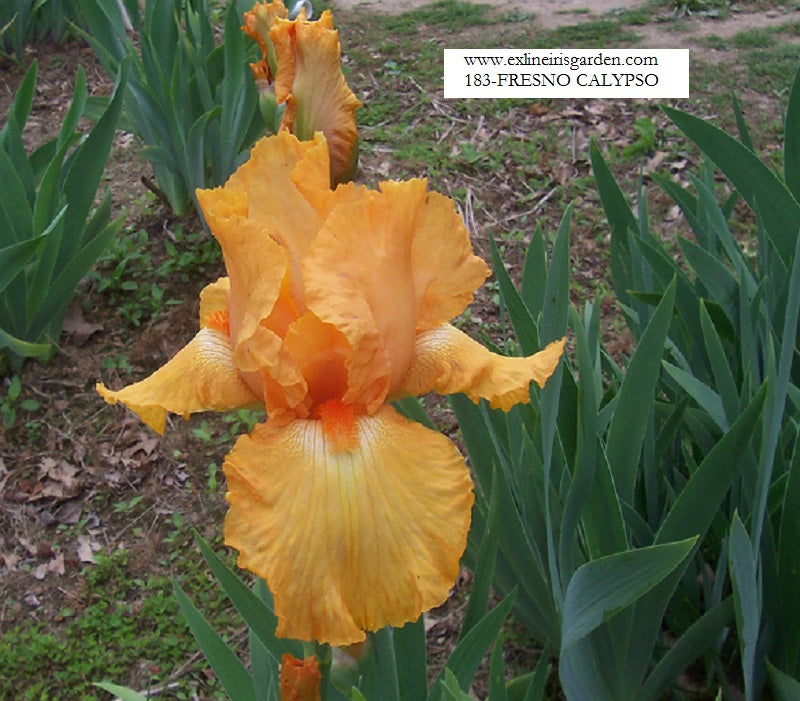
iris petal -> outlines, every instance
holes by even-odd
[[[295,170],[299,163],[308,159],[313,163],[327,162],[327,150],[322,136],[311,141],[301,142],[294,135],[282,133],[270,138],[262,139],[253,147],[249,161],[238,169],[226,184],[226,188],[240,189],[248,195],[248,218],[267,235],[279,243],[287,251],[289,262],[291,290],[294,301],[301,309],[304,304],[304,297],[300,274],[300,262],[324,221],[295,184]],[[317,166],[320,175],[323,179],[328,169]],[[314,168],[306,168],[306,173]]]
[[[287,653],[282,656],[279,681],[280,693],[280,701],[319,701],[321,697],[320,689],[322,676],[315,656],[300,660]]]
[[[197,196],[210,229],[220,244],[225,261],[229,279],[229,309],[232,337],[235,350],[255,333],[260,322],[272,313],[281,291],[282,281],[286,275],[288,264],[286,253],[278,242],[273,239],[257,219],[249,216],[249,203],[246,195],[234,187],[227,186],[197,191]]]
[[[417,331],[434,328],[459,315],[473,299],[473,293],[491,273],[483,260],[473,254],[469,233],[456,209],[452,200],[438,193],[428,192],[418,217],[412,250],[412,267],[418,307]],[[403,183],[381,183],[381,189],[388,193]]]
[[[225,542],[239,550],[239,564],[265,578],[274,596],[279,635],[342,645],[364,640],[364,630],[376,630],[388,624],[399,626],[444,601],[457,574],[459,559],[465,546],[473,497],[468,471],[457,449],[447,438],[405,418],[386,405],[372,416],[357,417],[357,447],[338,451],[328,442],[321,420],[295,420],[285,424],[260,424],[250,436],[240,437],[225,463],[230,509],[225,524]]]
[[[349,389],[343,400],[364,404],[370,412],[382,404],[390,387],[393,374],[403,375],[413,353],[416,319],[416,303],[411,258],[412,245],[418,213],[426,194],[424,181],[416,180],[404,184],[390,195],[370,191],[357,201],[342,203],[331,212],[303,263],[303,270],[308,306],[321,320],[337,327],[347,339],[353,351],[348,361]]]
[[[451,325],[445,324],[438,328],[420,333],[417,338],[414,359],[407,374],[397,388],[396,396],[416,395],[435,390],[441,394],[464,393],[476,402],[482,398],[488,400],[492,407],[507,411],[515,404],[530,401],[529,386],[533,380],[542,388],[558,365],[563,351],[564,339],[552,342],[544,349],[529,357],[509,357],[495,354]]]
[[[252,9],[243,15],[244,24],[241,29],[250,37],[257,42],[262,53],[262,60],[250,65],[256,79],[264,79],[271,83],[273,81],[276,63],[275,50],[269,35],[269,31],[276,18],[288,18],[288,11],[282,0],[273,0],[263,3],[256,2]]]
[[[316,22],[276,20],[270,31],[270,37],[275,48],[278,66],[275,81],[275,93],[278,103],[285,103],[286,107],[281,126],[305,140],[312,138],[314,132],[323,131],[328,142],[330,153],[330,180],[333,185],[351,179],[357,153],[357,132],[355,112],[361,103],[350,90],[340,68],[340,49],[338,31],[334,30],[330,11],[325,11]]]
[[[404,182],[383,182],[380,192],[368,191],[357,199],[343,199],[330,213],[302,264],[308,307],[322,320],[337,326],[347,338],[354,351],[349,362],[350,386],[344,401],[361,402],[371,411],[383,402],[404,376],[411,361],[417,332],[439,325],[464,309],[488,273],[485,263],[472,254],[468,233],[450,200],[427,190],[426,180],[417,179]]]
[[[258,397],[241,378],[233,362],[231,345],[228,336],[215,328],[202,328],[195,337],[168,362],[147,378],[117,391],[107,389],[103,383],[97,384],[97,391],[111,404],[122,403],[138,415],[147,425],[160,434],[164,432],[167,412],[179,414],[186,418],[192,413],[205,410],[224,411],[248,406],[259,401]]]
[[[223,315],[229,315],[229,303],[230,281],[228,277],[221,277],[213,283],[208,284],[200,293],[200,328],[218,325],[213,321]]]

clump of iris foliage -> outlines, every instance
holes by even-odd
[[[208,1],[147,3],[143,15],[136,0],[124,4],[84,1],[80,7],[51,1],[16,0],[0,9],[0,51],[10,41],[19,60],[35,28],[62,36],[59,27],[66,24],[88,41],[118,86],[111,98],[88,98],[84,73],[78,72],[73,99],[58,137],[27,153],[22,138],[36,86],[36,64],[32,65],[16,95],[0,135],[0,180],[4,194],[0,208],[0,375],[19,369],[23,358],[51,356],[62,328],[64,316],[77,284],[122,226],[122,221],[110,222],[110,196],[90,212],[117,126],[137,135],[145,143],[142,151],[152,164],[156,179],[152,186],[178,215],[188,214],[196,188],[221,184],[244,158],[253,142],[265,128],[247,61],[255,56],[255,45],[240,32],[241,16],[232,4],[226,14],[224,44],[217,45]],[[82,117],[92,117],[97,123],[91,134],[82,138],[77,128]],[[131,24],[137,31],[141,44],[138,51],[126,30]]]
[[[83,24],[80,0],[7,0],[0,4],[0,56],[10,57],[19,62],[24,62],[26,43],[43,40],[62,41],[75,32],[75,27]]]
[[[661,175],[653,180],[681,209],[695,236],[678,240],[682,255],[677,261],[649,226],[646,197],[640,185],[634,214],[595,144],[590,151],[595,178],[611,231],[611,269],[614,287],[637,347],[622,369],[599,341],[599,305],[588,302],[582,311],[567,306],[567,219],[558,234],[548,267],[540,233],[530,247],[520,290],[515,289],[495,254],[502,298],[522,350],[535,346],[539,334],[570,328],[574,334],[573,363],[541,392],[533,409],[518,406],[506,415],[455,397],[452,401],[481,487],[468,558],[479,569],[487,555],[495,560],[493,584],[500,593],[516,591],[515,615],[533,637],[558,658],[559,682],[569,699],[661,699],[689,663],[702,658],[709,676],[703,682],[730,698],[729,674],[742,681],[746,700],[760,698],[766,683],[776,698],[797,698],[800,667],[800,592],[796,579],[800,465],[797,337],[800,302],[800,72],[791,90],[784,132],[784,172],[778,175],[754,155],[748,131],[735,103],[739,140],[689,114],[666,108],[670,120],[708,157],[688,189]],[[736,204],[743,201],[753,214],[754,254],[747,253],[729,231]],[[734,192],[720,203],[714,165],[725,175]]]
[[[78,283],[122,226],[122,220],[110,221],[111,199],[108,190],[97,208],[92,208],[113,140],[125,90],[125,72],[120,72],[113,97],[89,134],[82,136],[76,131],[87,105],[86,78],[81,68],[76,78],[73,97],[58,136],[28,153],[22,135],[32,107],[37,78],[37,65],[35,61],[28,70],[9,109],[5,125],[0,132],[0,238],[0,377],[10,368],[17,371],[26,357],[50,357],[55,350],[69,303]]]
[[[81,33],[94,49],[99,60],[110,75],[115,75],[123,64],[129,65],[130,77],[125,106],[124,127],[145,142],[143,153],[152,166],[156,181],[152,186],[178,216],[185,215],[193,205],[195,188],[220,186],[244,159],[256,138],[264,131],[265,123],[258,108],[258,95],[248,65],[256,56],[256,46],[241,33],[241,14],[232,2],[225,15],[223,42],[216,42],[209,0],[172,0],[145,3],[143,12],[136,0],[124,0],[124,14],[118,2],[83,1],[86,30]],[[134,28],[139,41],[137,46],[128,34],[128,24]]]
[[[451,400],[475,474],[477,495],[466,558],[475,575],[457,646],[431,686],[428,682],[423,621],[373,634],[360,664],[342,669],[329,648],[276,638],[269,593],[260,581],[251,589],[200,540],[201,553],[251,631],[248,666],[215,632],[176,584],[176,600],[223,687],[236,700],[278,699],[278,664],[283,653],[319,656],[325,699],[464,699],[480,663],[490,647],[489,694],[492,700],[543,699],[552,672],[569,700],[660,699],[671,691],[686,668],[700,660],[705,689],[733,699],[732,678],[750,701],[769,691],[775,699],[800,698],[800,553],[800,437],[798,431],[800,368],[796,362],[800,279],[800,72],[791,89],[785,121],[783,171],[777,174],[755,156],[745,122],[737,108],[738,139],[689,114],[670,109],[667,116],[707,157],[688,188],[662,175],[652,179],[682,210],[694,236],[680,239],[677,261],[650,227],[643,187],[637,191],[635,212],[604,161],[602,143],[591,147],[592,166],[611,233],[611,272],[615,292],[637,346],[630,358],[614,359],[600,340],[600,303],[571,306],[568,289],[570,212],[566,212],[548,253],[547,236],[539,229],[533,234],[519,287],[508,277],[497,249],[492,248],[501,306],[514,331],[504,347],[508,353],[534,353],[542,339],[571,335],[571,354],[543,391],[534,390],[532,403],[504,413],[455,395]],[[2,228],[15,236],[2,244],[1,311],[20,292],[5,262],[13,260],[17,274],[38,280],[38,260],[57,260],[56,237],[77,208],[65,208],[71,190],[79,191],[82,215],[76,229],[101,238],[80,260],[96,258],[110,230],[105,199],[85,225],[94,193],[60,168],[74,141],[74,128],[86,98],[80,86],[64,130],[54,143],[31,157],[14,190],[14,215],[29,214],[30,223]],[[501,644],[503,625],[510,615],[544,651],[530,671],[507,682]],[[193,183],[208,184],[208,163],[168,163],[169,176],[159,182],[171,203],[187,208]],[[211,100],[192,123],[152,137],[154,168],[174,157],[159,152],[187,134],[197,145],[221,114]],[[29,109],[33,78],[24,82],[0,142],[9,162]],[[235,164],[251,132],[251,122],[242,120],[224,150],[226,164]],[[746,251],[731,233],[731,221],[748,208],[754,245]],[[121,100],[115,96],[96,129],[113,130]],[[418,402],[406,400],[398,406],[414,419],[429,421]],[[19,356],[47,350],[7,343]],[[70,156],[102,165],[107,155],[104,136],[102,156]],[[716,175],[721,171],[733,193],[723,197]],[[206,67],[217,71],[228,59],[219,53]],[[487,612],[493,589],[502,600]],[[184,166],[189,180],[174,177]],[[52,302],[54,319],[64,310]]]

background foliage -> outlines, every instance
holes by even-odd
[[[258,94],[247,62],[256,59],[256,45],[241,32],[241,14],[232,2],[225,15],[222,42],[217,45],[209,0],[174,0],[145,3],[143,15],[136,0],[126,0],[127,19],[116,3],[85,0],[84,10],[88,31],[83,34],[110,75],[115,74],[123,62],[130,63],[130,78],[125,103],[124,127],[141,138],[145,145],[143,153],[153,167],[158,191],[177,215],[185,215],[194,202],[194,189],[221,185],[246,158],[250,147],[265,128],[258,106]],[[138,48],[125,31],[128,18],[140,42]]]
[[[52,355],[60,335],[64,317],[75,287],[122,225],[122,220],[110,222],[110,195],[107,191],[98,207],[91,211],[113,138],[125,88],[125,73],[120,74],[116,90],[106,110],[88,136],[80,136],[76,130],[85,109],[87,96],[85,74],[79,69],[72,101],[57,138],[47,142],[28,155],[21,135],[31,110],[36,85],[37,65],[34,61],[17,92],[0,135],[0,180],[4,194],[0,201],[0,364],[0,376],[10,368],[18,370],[24,358]]]
[[[58,42],[64,40],[73,31],[72,27],[81,25],[83,21],[79,0],[5,0],[0,6],[0,56],[12,57],[19,62],[24,62],[26,43],[47,39]]]

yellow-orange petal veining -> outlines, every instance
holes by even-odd
[[[240,437],[225,463],[230,509],[225,522],[225,542],[239,551],[239,564],[265,578],[273,594],[280,636],[345,645],[365,639],[365,633],[389,625],[400,626],[445,600],[456,577],[469,526],[473,494],[468,471],[457,449],[447,438],[405,418],[386,405],[371,416],[357,416],[357,445],[338,450],[328,441],[321,420],[295,420],[278,427],[260,423],[251,435]]]
[[[432,390],[444,394],[463,393],[476,402],[486,398],[492,407],[508,411],[513,405],[530,401],[530,382],[535,381],[541,388],[555,370],[561,358],[565,339],[554,341],[536,354],[526,357],[509,357],[495,354],[451,325],[445,324],[438,328],[420,333],[417,338],[414,359],[406,375],[396,390],[395,397],[423,394]]]
[[[255,394],[244,381],[233,362],[231,345],[228,336],[214,328],[208,327],[200,330],[190,342],[169,361],[147,378],[117,391],[110,390],[102,383],[97,384],[97,391],[111,404],[122,403],[138,415],[149,426],[160,434],[164,433],[167,413],[179,414],[186,418],[193,413],[206,410],[221,411],[245,407],[260,401],[260,397]]]
[[[326,9],[316,22],[276,20],[269,32],[277,57],[277,71],[275,79],[275,95],[278,102],[287,104],[280,128],[290,131],[302,139],[310,139],[316,131],[323,131],[328,142],[330,154],[330,180],[333,185],[351,179],[357,156],[357,130],[355,112],[362,105],[349,88],[341,70],[338,31],[334,30],[331,12]]]

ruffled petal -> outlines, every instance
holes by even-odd
[[[443,394],[464,393],[475,402],[486,398],[492,407],[508,411],[513,405],[530,401],[529,386],[532,380],[542,387],[555,370],[561,358],[565,339],[554,341],[541,351],[529,357],[508,357],[495,354],[451,325],[445,324],[438,328],[420,333],[417,339],[414,359],[407,374],[396,390],[395,396],[419,395],[429,391],[435,391]]]
[[[418,212],[426,197],[425,181],[413,180],[387,194],[370,191],[356,201],[343,203],[333,209],[302,264],[308,307],[323,321],[334,325],[344,334],[353,350],[348,362],[349,390],[343,398],[346,402],[364,404],[370,413],[384,401],[394,377],[403,375],[413,355],[417,310],[411,258],[411,253]]]
[[[287,411],[297,418],[305,418],[309,416],[314,405],[343,395],[347,386],[347,374],[345,362],[350,350],[346,339],[334,326],[321,322],[312,312],[308,312],[290,325],[283,339],[278,339],[278,347],[271,352],[277,352],[277,362],[269,363],[263,362],[263,385],[267,411],[271,415],[277,411]],[[254,337],[253,352],[274,342],[263,328],[260,337]]]
[[[300,660],[287,653],[282,656],[279,679],[280,701],[320,701],[321,697],[320,689],[322,677],[316,657],[311,657]]]
[[[287,104],[281,126],[304,140],[311,138],[316,131],[323,131],[328,142],[330,151],[330,181],[333,185],[351,179],[357,160],[357,132],[355,110],[362,105],[349,88],[340,68],[340,48],[338,31],[334,30],[330,11],[325,10],[317,22],[276,20],[270,31],[270,37],[275,48],[278,66],[275,81],[276,101]]]
[[[229,279],[229,309],[231,336],[234,348],[246,341],[255,333],[260,322],[272,313],[281,291],[282,282],[287,272],[288,264],[286,252],[262,227],[258,219],[249,216],[247,195],[236,188],[227,186],[197,191],[198,200],[208,224],[221,246]]]
[[[483,260],[474,255],[468,231],[452,200],[438,193],[428,192],[420,211],[412,248],[412,268],[418,308],[417,319],[417,331],[435,328],[459,315],[473,301],[473,292],[481,286],[490,273],[489,268]],[[390,193],[402,183],[381,183],[382,191]]]
[[[364,630],[376,630],[388,625],[400,626],[445,600],[457,574],[459,559],[465,547],[473,498],[468,470],[454,445],[445,437],[404,418],[388,406],[371,416],[355,417],[355,443],[346,449],[330,437],[323,420],[297,420],[281,425],[270,420],[239,440],[225,462],[230,509],[225,522],[225,542],[239,550],[239,565],[265,578],[273,594],[279,623],[276,635],[343,645],[364,640]]]
[[[209,327],[200,330],[193,339],[168,362],[149,377],[117,391],[107,389],[103,383],[98,383],[97,390],[109,404],[121,402],[138,415],[147,425],[160,434],[164,432],[167,412],[179,414],[186,418],[192,413],[205,410],[223,411],[244,407],[259,402],[259,398],[243,380],[232,360],[232,350],[228,336],[217,329]]]
[[[485,263],[472,254],[468,233],[450,200],[428,191],[426,180],[417,179],[404,182],[383,182],[380,192],[368,191],[356,199],[343,198],[331,211],[303,263],[303,273],[308,307],[321,319],[340,328],[354,350],[349,362],[350,386],[344,401],[364,404],[370,412],[395,391],[411,362],[418,332],[441,324],[464,309],[489,272]]]
[[[323,183],[319,177],[320,172],[327,173],[327,166],[321,171],[317,163],[307,157],[297,165],[292,174],[293,181],[298,189],[315,209],[323,222],[334,208],[341,203],[355,201],[364,196],[369,189],[365,186],[350,182],[340,184],[332,191],[327,176]],[[314,138],[324,138],[321,132],[317,132]]]
[[[275,50],[269,35],[269,31],[276,18],[288,18],[288,11],[282,0],[271,0],[270,2],[260,3],[256,2],[251,10],[244,13],[242,30],[250,37],[257,42],[262,53],[262,61],[250,64],[251,68],[256,79],[264,79],[271,83],[274,79],[276,64]]]
[[[302,177],[309,178],[316,172],[319,180],[325,183],[326,175],[327,149],[324,138],[320,135],[312,141],[301,142],[292,134],[282,132],[274,136],[261,139],[252,149],[250,159],[233,174],[224,187],[208,191],[198,190],[198,198],[212,232],[219,239],[218,229],[224,233],[209,217],[230,219],[230,233],[235,232],[235,227],[246,227],[248,233],[240,236],[243,240],[267,238],[279,243],[285,250],[289,259],[291,295],[295,303],[302,309],[304,303],[299,264],[323,223],[317,211],[295,184],[294,171],[302,161],[309,158],[310,164],[302,170]],[[248,255],[257,262],[261,257],[251,251]],[[206,192],[213,193],[217,202],[207,199]],[[278,287],[284,277],[280,275],[275,278]],[[227,214],[232,210],[237,216]],[[215,210],[206,212],[213,205]]]

